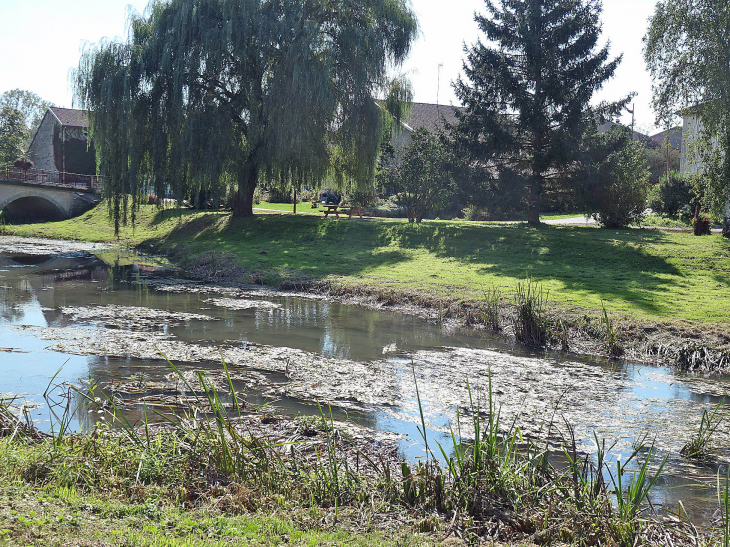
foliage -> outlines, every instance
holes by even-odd
[[[730,195],[730,11],[725,0],[708,0],[701,2],[690,0],[662,0],[657,3],[645,41],[644,56],[654,81],[654,107],[663,119],[670,120],[679,111],[699,116],[700,128],[695,139],[685,134],[685,147],[691,161],[704,163],[703,176],[698,180],[703,184],[704,206],[713,213],[719,214],[725,207]]]
[[[652,146],[650,142],[647,148],[647,160],[650,173],[650,184],[655,185],[659,183],[662,177],[667,176],[667,160],[669,160],[669,174],[673,171],[679,171],[680,167],[680,151],[665,144],[659,147]]]
[[[678,171],[670,171],[669,174],[661,177],[658,184],[650,191],[647,204],[655,213],[676,216],[685,207],[690,205],[693,200],[693,195],[692,186]]]
[[[390,167],[381,169],[381,177],[396,193],[398,203],[406,209],[409,222],[421,223],[426,213],[443,207],[454,191],[454,180],[449,168],[455,161],[446,146],[434,135],[422,127],[412,134],[410,143],[405,149],[398,161],[394,161]]]
[[[45,114],[49,107],[54,106],[54,104],[41,98],[40,96],[30,91],[17,89],[4,92],[0,97],[0,107],[9,106],[19,111],[23,114],[27,129],[27,136],[25,148],[29,145]]]
[[[469,160],[473,168],[481,173],[480,179],[492,181],[491,186],[501,186],[499,193],[527,202],[529,223],[538,224],[543,194],[563,191],[570,180],[570,171],[577,157],[580,139],[588,126],[619,112],[629,99],[592,108],[589,104],[593,95],[614,73],[621,57],[609,60],[608,45],[598,49],[601,4],[593,0],[498,0],[486,0],[487,16],[479,15],[475,19],[487,40],[468,49],[464,69],[465,76],[455,83],[455,93],[466,109],[457,114],[458,123],[451,130],[456,146]]]
[[[140,193],[152,189],[160,196],[171,190],[178,199],[202,189],[225,196],[227,183],[233,187],[233,215],[251,216],[254,190],[261,179],[301,187],[327,177],[341,184],[371,185],[384,112],[373,100],[374,93],[388,91],[387,69],[404,61],[417,30],[415,16],[402,0],[368,0],[361,2],[314,0],[283,2],[276,0],[175,0],[150,3],[146,16],[132,15],[129,22],[130,34],[128,42],[105,42],[84,52],[76,76],[76,93],[81,105],[91,112],[90,127],[116,226],[125,221],[129,194],[133,222]]]
[[[25,156],[17,157],[13,162],[14,167],[26,170],[33,168],[34,163]]]
[[[627,128],[615,126],[601,135],[595,135],[589,139],[583,166],[584,183],[580,189],[581,200],[593,213],[594,218],[603,226],[611,228],[622,227],[640,223],[643,218],[646,205],[649,172],[646,166],[646,155],[644,145],[631,140],[631,131]]]
[[[13,161],[24,153],[24,147],[27,140],[28,132],[25,122],[25,118],[22,112],[10,106],[3,106],[0,112],[0,164],[8,163]]]

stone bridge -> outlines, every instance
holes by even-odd
[[[48,176],[29,172],[18,173],[16,169],[0,169],[0,209],[3,213],[3,218],[8,222],[23,222],[61,220],[70,218],[81,214],[92,208],[100,202],[99,197],[93,193],[97,188],[91,185],[89,181],[80,181],[54,180]],[[56,179],[65,174],[54,173]]]

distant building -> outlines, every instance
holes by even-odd
[[[441,105],[425,103],[412,103],[412,107],[409,113],[401,121],[401,131],[396,133],[393,139],[393,143],[396,149],[399,150],[407,146],[410,141],[411,134],[422,127],[433,133],[437,133],[437,131],[444,128],[444,122],[452,124],[456,122],[456,111],[463,108],[446,105]]]
[[[666,131],[662,131],[649,137],[655,142],[662,146],[667,142],[670,148],[676,150],[682,150],[683,134],[683,127],[677,126]]]
[[[697,145],[700,134],[702,131],[702,120],[700,115],[696,108],[688,108],[680,112],[683,119],[683,137],[681,150],[680,169],[680,173],[685,176],[700,175],[704,172],[705,166],[704,162],[698,156],[693,149]],[[730,195],[728,198],[723,214],[724,219],[723,228],[723,235],[730,238]],[[716,137],[713,141],[713,146],[718,146]]]
[[[683,119],[683,138],[681,150],[680,171],[683,175],[690,175],[701,174],[704,170],[704,164],[691,149],[697,144],[700,133],[702,129],[702,123],[699,113],[694,109],[686,109],[680,113]]]
[[[88,131],[88,113],[81,110],[51,107],[47,111],[28,149],[28,158],[34,162],[35,169],[87,175],[96,175],[96,162],[93,144],[89,142]]]

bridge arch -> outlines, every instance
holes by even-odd
[[[0,199],[0,208],[4,213],[5,219],[9,222],[26,222],[56,220],[62,220],[70,216],[66,206],[56,199],[56,197],[50,192],[46,192],[29,189],[24,189],[21,191],[13,193],[9,196],[3,196]]]

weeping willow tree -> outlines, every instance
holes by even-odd
[[[416,18],[404,0],[152,0],[144,15],[130,14],[128,41],[107,41],[84,51],[75,78],[76,98],[90,113],[90,128],[115,223],[126,222],[128,207],[133,221],[139,197],[149,190],[161,195],[172,191],[178,200],[201,191],[218,197],[233,192],[233,216],[251,216],[255,186],[263,179],[299,186],[327,179],[359,185],[371,184],[385,112],[372,98],[386,88],[388,70],[404,62],[417,31]],[[403,86],[394,86],[402,96]]]

